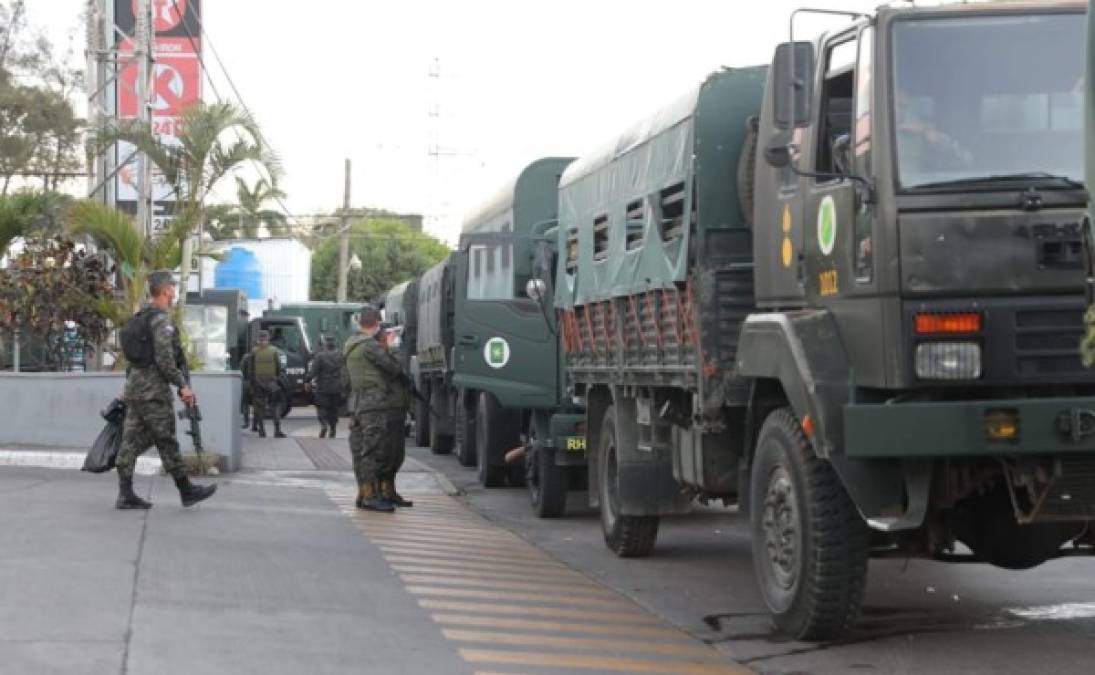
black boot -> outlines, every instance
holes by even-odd
[[[152,504],[136,495],[133,489],[132,477],[128,477],[119,475],[119,494],[116,501],[116,509],[125,510],[146,510],[151,508]]]
[[[326,425],[321,425],[321,430],[319,436],[319,438],[326,438],[328,430]]]
[[[180,494],[182,505],[185,507],[189,507],[210,497],[215,493],[217,488],[216,484],[204,485],[196,485],[192,484],[186,475],[175,477],[175,482]]]
[[[359,497],[360,501],[358,508],[365,510],[384,512],[390,513],[394,512],[395,508],[391,502],[384,498],[380,492],[379,487],[376,483],[366,483],[362,485],[361,492]]]
[[[275,430],[274,437],[277,438],[286,438],[286,434],[283,433],[280,427],[280,422],[276,416],[274,419],[274,426]]]
[[[334,424],[329,425],[329,430],[328,437],[331,438],[335,438],[336,436],[336,428]]]
[[[257,424],[257,428],[256,430],[260,438],[265,438],[266,436],[265,425],[263,420],[260,419]]]
[[[413,501],[403,498],[395,489],[394,480],[385,480],[381,482],[381,493],[383,497],[393,505],[397,507],[413,507]]]

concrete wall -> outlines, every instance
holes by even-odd
[[[99,413],[116,396],[122,395],[125,375],[118,373],[0,373],[0,446],[12,448],[35,446],[67,448],[88,448],[105,423]],[[227,471],[238,471],[241,454],[241,436],[239,410],[241,383],[239,373],[193,373],[193,387],[197,395],[203,418],[201,429],[205,449],[225,455]],[[188,424],[181,419],[177,424],[177,433],[183,452],[192,452],[191,439],[184,433]],[[156,456],[155,449],[150,449],[151,456]]]

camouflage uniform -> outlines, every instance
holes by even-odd
[[[274,422],[276,435],[281,435],[280,424],[280,391],[279,378],[282,373],[282,352],[268,343],[257,347],[251,353],[251,361],[250,365],[252,378],[251,394],[254,406],[254,412],[260,435],[265,436],[265,418],[272,417]]]
[[[366,492],[379,494],[379,482],[394,478],[394,471],[401,462],[402,445],[405,417],[406,391],[401,382],[404,373],[399,363],[375,337],[356,335],[348,340],[343,351],[345,366],[344,372],[350,384],[350,407],[353,416],[350,431],[350,444],[355,476],[360,486],[369,486]],[[398,451],[392,438],[400,439]]]
[[[334,439],[342,400],[342,386],[341,382],[342,356],[331,341],[328,346],[312,360],[306,379],[314,386],[314,397],[317,415],[321,425],[321,438],[329,434]]]
[[[184,475],[184,469],[177,440],[172,387],[181,388],[187,384],[176,362],[182,352],[178,334],[167,313],[158,309],[144,308],[154,313],[148,319],[153,339],[154,363],[142,368],[131,366],[127,374],[124,397],[127,406],[121,447],[116,462],[119,477],[131,479],[138,456],[154,444],[158,450],[165,472],[176,477]]]

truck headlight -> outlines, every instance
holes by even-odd
[[[979,344],[970,342],[933,342],[918,344],[915,353],[916,377],[926,380],[966,380],[979,378],[982,373],[981,349]]]

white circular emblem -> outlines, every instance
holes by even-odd
[[[491,368],[498,369],[503,368],[509,361],[511,352],[508,343],[504,338],[498,337],[494,337],[487,340],[485,344],[483,353],[485,361]]]
[[[830,195],[826,195],[819,206],[817,221],[817,237],[820,250],[826,256],[830,255],[834,249],[838,225],[834,198]]]

